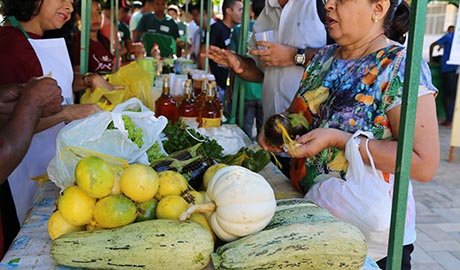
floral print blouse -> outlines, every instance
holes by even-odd
[[[338,45],[334,44],[326,47],[318,53],[307,67],[303,75],[298,92],[291,107],[291,112],[303,112],[311,122],[311,128],[335,128],[351,133],[360,130],[372,132],[375,139],[393,139],[392,132],[386,115],[387,111],[401,104],[402,97],[406,54],[405,47],[393,45],[383,48],[362,58],[350,60],[336,59],[335,55]],[[337,177],[343,178],[348,167],[348,163],[345,157],[344,149],[328,148],[316,156],[305,160],[306,174],[300,180],[300,188],[305,192],[314,184],[319,174],[332,174]],[[430,93],[434,94],[438,91],[431,82],[431,74],[427,62],[422,62],[419,86],[419,96]]]

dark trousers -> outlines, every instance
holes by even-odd
[[[455,108],[455,104],[457,85],[458,76],[455,71],[451,71],[453,72],[447,72],[441,73],[443,83],[443,87],[445,102],[446,117],[445,122],[451,123],[453,119],[453,115]]]
[[[408,245],[403,246],[403,252],[402,261],[401,270],[410,270],[411,268],[411,253],[412,253],[414,249],[414,245],[412,244]],[[386,267],[387,257],[386,257],[382,259],[378,261],[377,260],[377,264],[382,270],[386,270]]]

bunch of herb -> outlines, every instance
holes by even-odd
[[[223,150],[222,146],[217,143],[217,141],[201,134],[196,131],[180,121],[179,121],[174,124],[168,124],[163,131],[163,132],[167,138],[167,140],[163,142],[163,147],[167,153],[171,153],[182,150],[197,144],[201,142],[201,145],[199,151],[204,156],[211,158],[215,160],[220,160],[223,156]]]

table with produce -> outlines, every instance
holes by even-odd
[[[102,112],[81,120],[72,122],[62,129],[57,139],[56,157],[51,161],[48,170],[49,181],[43,178],[32,207],[17,237],[0,264],[0,269],[167,269],[173,270],[226,269],[352,269],[373,270],[379,267],[366,255],[367,249],[363,235],[357,228],[334,218],[328,211],[304,200],[274,164],[270,162],[270,154],[253,143],[237,125],[228,125],[206,129],[188,126],[179,122],[169,125],[165,117],[158,117],[135,98],[116,106],[111,112]]]

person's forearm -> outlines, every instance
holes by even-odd
[[[252,58],[240,56],[239,55],[237,56],[240,62],[240,66],[243,70],[243,72],[238,74],[236,74],[244,80],[252,82],[256,82],[260,83],[262,82],[264,77],[264,73],[258,68],[255,62]]]
[[[56,125],[61,122],[69,121],[70,120],[65,117],[65,112],[63,109],[62,111],[49,117],[41,118],[38,123],[35,130],[35,133],[37,133],[52,127]]]
[[[10,118],[0,130],[0,175],[0,182],[2,183],[6,178],[16,167],[20,163],[28,149],[35,130],[36,125],[40,118],[40,109],[33,105],[22,102],[23,103],[18,103]]]
[[[396,166],[396,161],[398,142],[395,140],[383,140],[369,139],[368,147],[376,168],[377,169],[385,173],[395,174]],[[410,169],[410,177],[421,181],[428,181],[432,178],[429,166],[427,166],[427,161],[414,150],[412,152],[412,159]],[[360,140],[359,151],[364,163],[370,166],[370,160],[366,150],[366,140],[368,140],[365,136],[359,136],[358,139]],[[347,141],[351,137],[350,133],[343,132],[339,137],[336,137],[336,143],[335,147],[345,150]]]

